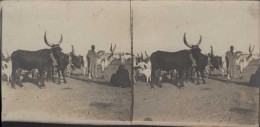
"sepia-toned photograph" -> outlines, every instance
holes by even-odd
[[[130,49],[131,45],[130,40],[130,9],[129,2],[111,1],[23,1],[5,1],[0,3],[2,4],[2,89],[2,121],[48,122],[55,123],[72,123],[77,124],[82,123],[103,124],[130,124],[131,108],[130,59],[131,58]]]
[[[0,20],[2,111],[2,123],[15,122],[74,125],[155,125],[178,126],[247,126],[258,127],[260,111],[259,107],[260,69],[260,2],[256,1],[201,1],[193,0],[189,1],[149,0],[131,0],[119,1],[115,0],[57,1],[4,1],[0,2]]]
[[[259,9],[259,2],[217,1],[187,1],[183,2],[179,1],[132,1],[133,17],[133,33],[134,41],[133,45],[135,58],[134,69],[135,74],[134,95],[133,124],[166,125],[214,125],[227,126],[250,125],[258,126],[259,89],[260,83],[256,81],[258,77],[254,74],[258,72],[259,77]]]

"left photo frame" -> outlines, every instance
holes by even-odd
[[[118,124],[122,125],[131,123],[132,98],[131,63],[131,45],[130,22],[130,1],[21,1],[5,1],[1,3],[1,42],[2,74],[1,78],[2,88],[2,121],[16,121],[50,123],[87,124]]]

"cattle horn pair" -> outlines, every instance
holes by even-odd
[[[53,47],[54,45],[55,44],[50,44],[47,39],[46,35],[46,31],[45,30],[44,39],[45,44],[49,46],[49,47]],[[58,43],[59,46],[62,42],[63,38],[62,34],[61,33],[61,37],[59,42]]]
[[[252,53],[255,47],[255,44],[252,49],[251,47],[251,44],[250,43],[249,49],[249,53],[253,54]]]
[[[184,39],[184,44],[190,48],[194,47],[192,46],[194,45],[191,45],[187,42],[186,37],[186,31],[184,34],[183,41]],[[202,40],[202,36],[200,34],[200,39],[198,43],[195,45],[198,46],[200,45]]]
[[[116,48],[116,43],[113,49],[112,51],[112,44],[111,42],[110,51],[113,53],[114,52]]]

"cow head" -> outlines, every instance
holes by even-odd
[[[184,33],[184,38],[183,36],[184,43],[187,47],[191,48],[191,52],[194,58],[197,59],[201,54],[201,49],[199,48],[199,44],[200,45],[202,40],[202,36],[200,34],[200,39],[198,43],[196,45],[192,45],[187,42],[186,37],[186,33]]]
[[[61,36],[60,41],[56,44],[52,44],[48,42],[46,35],[46,31],[44,35],[44,40],[45,44],[49,46],[50,48],[51,46],[51,51],[52,51],[54,56],[56,59],[60,59],[60,57],[62,54],[62,49],[60,47],[61,42],[62,44],[63,37],[61,33]]]

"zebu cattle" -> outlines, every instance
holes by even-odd
[[[135,78],[138,76],[143,75],[147,78],[146,79],[147,86],[150,80],[151,82],[151,66],[150,57],[146,52],[145,50],[146,57],[144,58],[143,54],[141,52],[141,58],[138,53],[138,56],[135,67],[134,75],[134,83],[136,83],[136,79]]]
[[[196,61],[197,65],[196,70],[201,72],[202,78],[203,83],[205,83],[204,77],[204,73],[203,71],[205,67],[203,67],[207,65],[208,64],[204,64],[208,61],[206,56],[204,56],[201,52],[201,48],[200,50],[199,46],[201,43],[202,39],[201,35],[199,42],[195,45],[190,45],[186,40],[186,33],[184,33],[184,36],[183,41],[184,39],[184,44],[190,48],[192,49],[188,50],[183,50],[175,52],[171,52],[157,51],[153,53],[152,54],[150,58],[151,62],[152,69],[151,76],[152,81],[151,83],[151,87],[154,88],[154,83],[162,87],[161,83],[160,82],[160,77],[159,77],[161,69],[162,70],[169,70],[176,69],[178,72],[179,77],[180,87],[184,87],[183,79],[182,77],[184,72],[189,70],[190,69],[192,65],[192,61],[189,55],[191,54]]]
[[[210,56],[211,60],[210,63],[211,61],[210,72],[214,70],[220,70],[222,67],[222,63],[223,65],[222,60],[222,58],[223,57],[219,56],[214,55],[213,48],[211,45],[211,51]]]
[[[6,61],[2,61],[2,74],[5,74],[7,77],[7,81],[8,85],[10,80],[11,81],[12,67],[12,62],[11,61],[7,61],[6,63]]]
[[[62,52],[60,46],[60,45],[62,42],[63,37],[61,36],[60,41],[56,44],[50,44],[47,40],[46,35],[46,31],[44,35],[44,40],[45,44],[52,48],[48,49],[43,49],[36,51],[17,50],[13,52],[11,56],[12,66],[12,87],[15,88],[14,83],[16,83],[18,79],[18,81],[21,87],[22,85],[22,83],[19,76],[16,76],[16,72],[18,68],[19,71],[18,75],[20,75],[21,71],[20,72],[21,69],[26,70],[38,69],[39,73],[39,77],[40,83],[39,87],[41,87],[45,86],[44,79],[45,78],[44,75],[47,70],[51,68],[53,61],[50,55],[52,53],[58,64],[58,66],[61,65],[61,58]]]
[[[62,74],[64,82],[65,83],[67,83],[65,76],[65,70],[67,70],[68,77],[70,78],[70,75],[73,69],[72,70],[73,66],[74,66],[79,69],[80,69],[81,66],[80,63],[79,57],[75,55],[70,53],[71,54],[66,54],[62,53],[61,57],[62,65],[60,66],[60,70]],[[59,80],[58,80],[60,84],[60,73],[58,68],[58,70]]]
[[[146,63],[145,62],[141,62],[136,66],[141,68],[137,69],[138,73],[145,76],[146,78],[146,82],[148,86],[149,81],[151,81],[151,62],[150,61]],[[135,80],[134,80],[135,82],[137,81]]]
[[[58,83],[60,83],[60,71],[63,77],[64,83],[67,83],[65,76],[65,71],[66,71],[69,78],[73,71],[75,67],[79,69],[81,68],[81,63],[80,58],[81,60],[80,56],[76,56],[75,54],[73,44],[72,46],[72,50],[71,52],[67,54],[61,53],[61,62],[59,66],[57,67],[58,79]],[[53,67],[52,74],[52,75],[51,75],[53,79],[53,81],[55,81],[53,76],[55,75],[53,75],[54,71],[54,69]]]
[[[241,53],[243,52],[238,51],[235,53],[237,57],[236,61],[236,65],[239,67],[240,71],[240,78],[244,77],[243,76],[242,74],[244,69],[248,66],[249,63],[253,60],[252,53],[255,47],[255,44],[252,49],[250,44],[249,49],[249,54]]]
[[[113,54],[114,56],[114,52],[116,48],[116,43],[113,49],[112,50],[112,45],[111,43],[110,49],[110,53],[107,53],[103,50],[98,51],[97,54],[97,58],[98,56],[97,61],[97,65],[101,65],[101,73],[103,79],[104,77],[104,72],[108,65],[110,65],[114,59]]]

